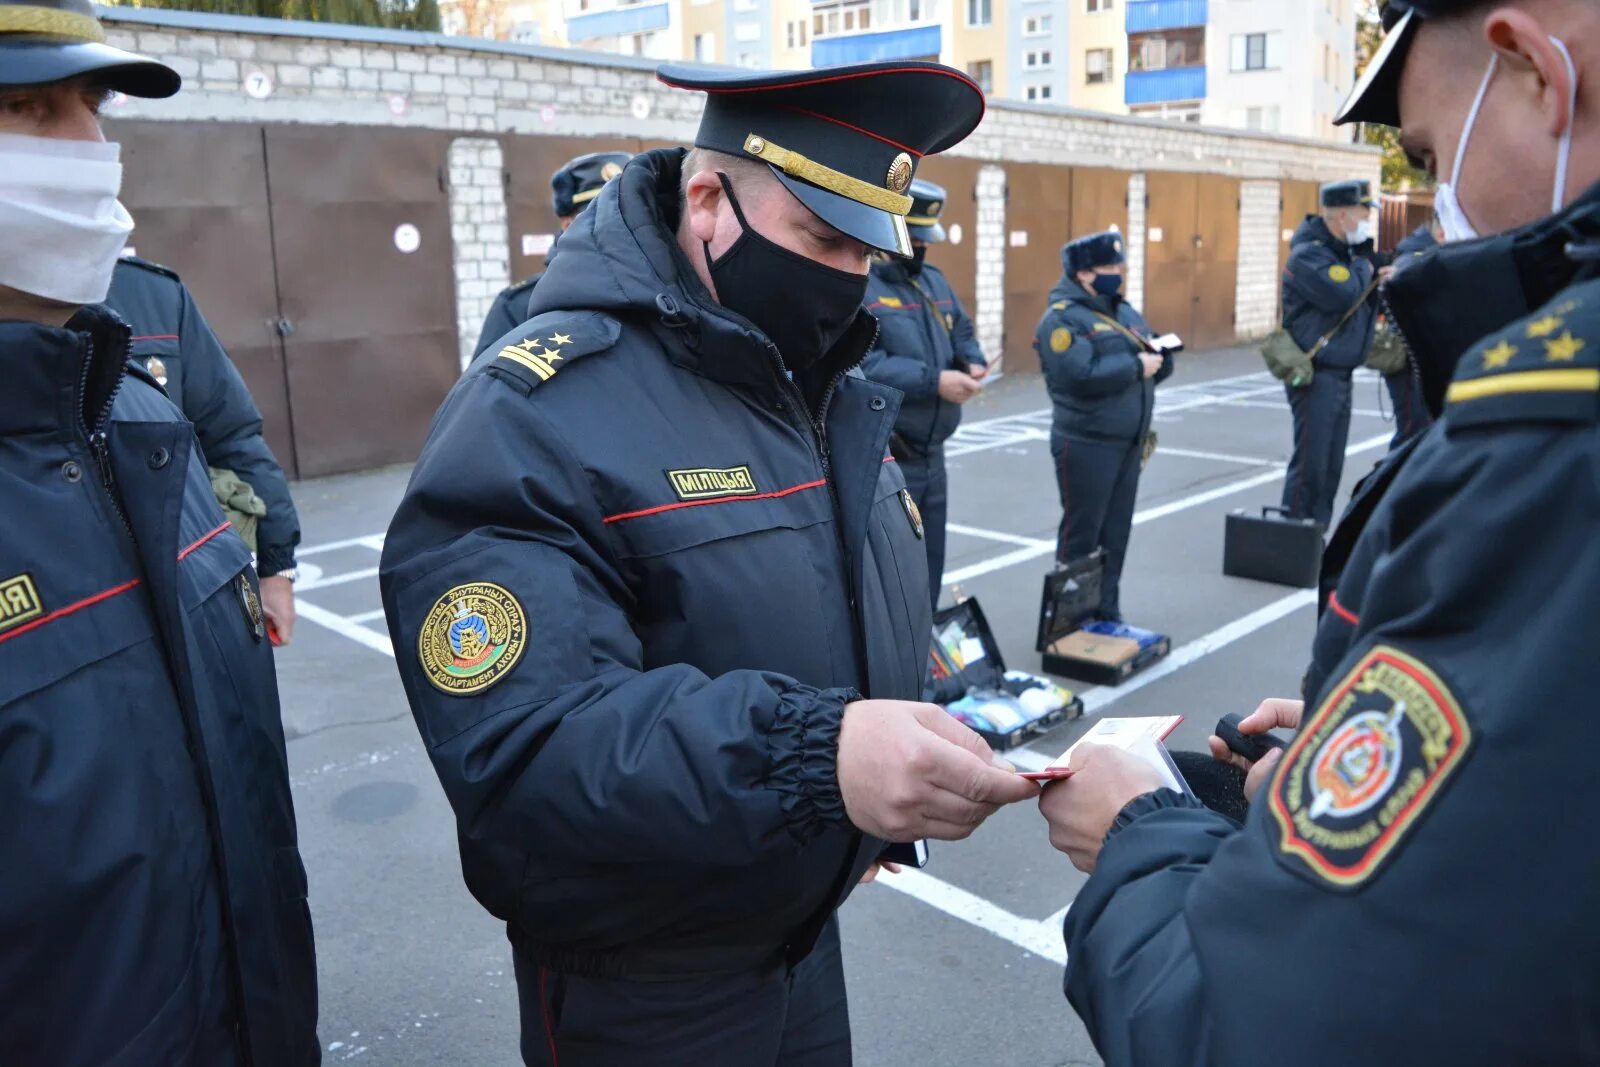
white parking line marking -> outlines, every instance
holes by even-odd
[[[393,658],[395,654],[389,637],[351,621],[345,617],[311,603],[297,596],[295,600],[297,615],[301,618],[320,625],[369,648]]]
[[[297,592],[304,592],[376,577],[379,573],[379,567],[369,567],[327,576],[320,577],[314,580],[298,582],[296,586]]]
[[[381,608],[375,610],[364,612],[346,617],[347,621],[358,624],[362,624],[384,618],[384,612]]]
[[[1292,412],[1290,405],[1284,401],[1258,401],[1235,399],[1229,399],[1222,402],[1228,406],[1234,407]],[[1392,414],[1374,409],[1352,407],[1351,411],[1352,415],[1384,419],[1386,421],[1392,421]]]
[[[951,916],[1012,943],[1028,952],[1062,966],[1066,964],[1066,952],[1060,924],[1028,920],[1015,915],[976,895],[915,869],[905,869],[899,874],[882,873],[874,884],[888,887],[922,902]]]
[[[946,523],[946,532],[1032,548],[1053,547],[1055,542],[953,523]]]
[[[367,535],[334,541],[311,546],[300,546],[296,551],[297,558],[335,551],[355,547],[376,548],[381,550],[384,535],[378,535]]]
[[[1156,455],[1162,457],[1168,456],[1233,463],[1250,466],[1267,466],[1277,464],[1281,461],[1266,458],[1170,447],[1158,445]]]

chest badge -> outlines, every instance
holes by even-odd
[[[919,508],[908,489],[903,488],[899,495],[908,520],[915,535],[919,539],[923,539],[925,535],[925,528],[923,519]]]
[[[157,356],[149,356],[145,362],[145,368],[151,376],[155,378],[160,385],[164,387],[168,384],[167,368],[163,360]]]
[[[42,603],[30,574],[24,573],[0,581],[0,632],[4,632],[43,615]]]
[[[528,639],[526,615],[519,601],[507,589],[490,582],[475,582],[454,586],[435,602],[421,625],[418,640],[418,655],[425,677],[438,689],[450,695],[470,695],[494,685],[514,668],[524,651]]]
[[[242,572],[236,579],[238,593],[243,610],[253,638],[259,643],[265,635],[265,619],[263,609],[258,594],[247,576]]]

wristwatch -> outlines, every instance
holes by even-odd
[[[291,582],[291,584],[296,583],[299,578],[299,568],[295,566],[278,571],[270,575],[264,577],[274,577],[283,578]]]

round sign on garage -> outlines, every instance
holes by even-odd
[[[947,235],[949,242],[953,245],[961,245],[964,236],[964,232],[960,223],[952,223],[948,228]]]
[[[420,232],[415,225],[408,223],[403,223],[396,227],[393,238],[395,246],[401,253],[408,254],[415,252],[420,246]]]

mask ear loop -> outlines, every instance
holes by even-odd
[[[716,172],[727,199],[734,212],[741,229],[741,236],[739,241],[743,241],[745,236],[751,232],[752,228],[748,223],[732,187],[731,180],[725,172]],[[719,260],[714,260],[710,252],[709,242],[702,242],[704,256],[708,270],[714,271]],[[737,246],[738,242],[723,254],[723,259]]]
[[[1574,61],[1567,46],[1558,38],[1551,36],[1550,41],[1561,52],[1569,77],[1569,92],[1568,96],[1569,110],[1567,127],[1561,136],[1558,148],[1555,183],[1552,201],[1552,212],[1559,212],[1565,205],[1565,194],[1569,159],[1575,124],[1578,86],[1578,76]]]
[[[1486,69],[1475,98],[1464,124],[1451,171],[1449,183],[1456,191],[1459,198],[1460,173],[1468,143],[1498,64],[1498,54],[1493,54]]]

